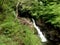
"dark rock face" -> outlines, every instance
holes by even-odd
[[[46,24],[45,23],[43,20],[39,19],[40,20],[36,20],[36,23],[40,28],[43,33],[44,35],[45,33],[45,35],[48,40],[50,44],[46,44],[49,45],[60,45],[60,32],[59,28],[56,28],[52,25],[50,23]]]
[[[26,10],[24,11],[18,10],[18,14],[19,12],[18,16],[21,17],[32,18],[31,13],[30,15],[30,10]]]

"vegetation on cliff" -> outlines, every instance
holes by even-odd
[[[21,5],[20,6],[22,11],[25,10],[23,11],[29,10],[30,12],[29,13],[36,18],[42,18],[45,22],[46,23],[50,23],[55,26],[60,27],[60,20],[59,22],[60,18],[60,12],[59,14],[60,10],[60,1],[58,0],[22,0],[21,3]],[[22,7],[21,8],[21,6],[22,6]]]
[[[27,25],[21,24],[18,19],[17,17],[16,19],[16,5],[18,1],[16,0],[0,0],[0,45],[41,45],[40,39],[37,37],[38,36],[33,33],[34,31],[33,32],[34,28],[33,30]]]
[[[35,32],[30,30],[32,30],[29,26],[22,24],[21,23],[18,19],[17,17],[20,16],[24,17],[33,18],[37,20],[37,19],[41,19],[43,22],[45,26],[45,24],[49,26],[49,27],[53,26],[52,29],[51,28],[47,30],[49,31],[47,31],[46,30],[46,34],[48,32],[48,36],[49,34],[48,38],[49,36],[52,37],[51,39],[54,43],[57,42],[56,45],[59,45],[60,44],[59,40],[60,42],[60,34],[59,36],[60,32],[60,1],[58,0],[0,0],[0,45],[40,45],[41,43],[39,38],[32,32]],[[19,12],[16,12],[17,11]]]

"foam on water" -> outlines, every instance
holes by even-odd
[[[42,42],[47,42],[47,40],[41,31],[39,27],[35,24],[35,20],[33,19],[32,19],[34,27],[35,27],[38,33],[39,37],[40,37]]]

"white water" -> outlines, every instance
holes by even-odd
[[[34,27],[35,27],[38,33],[38,35],[41,39],[42,42],[47,42],[47,40],[41,31],[39,27],[35,24],[35,20],[33,19],[32,19]]]

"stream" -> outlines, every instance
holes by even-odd
[[[37,31],[38,32],[38,36],[41,38],[41,42],[47,42],[47,40],[45,36],[43,34],[40,29],[36,24],[34,19],[32,18],[33,25]]]

